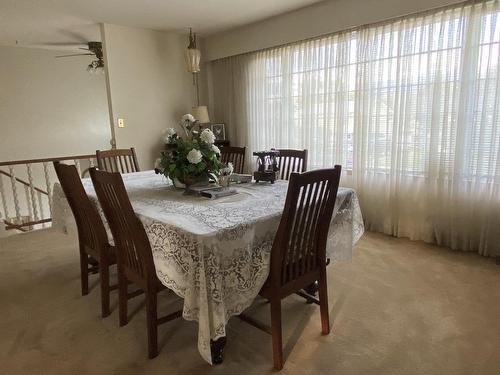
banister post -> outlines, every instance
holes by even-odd
[[[52,218],[52,210],[51,191],[50,178],[49,174],[48,163],[44,161],[43,166],[45,179],[46,185],[46,189],[48,196],[48,200],[50,215]]]
[[[78,159],[74,159],[75,166],[77,169],[79,175],[81,178],[82,174],[80,165],[80,161]]]
[[[19,204],[19,200],[17,192],[16,180],[13,166],[9,166],[9,172],[11,181],[11,185],[13,194],[13,199],[15,208],[16,216],[18,223],[19,224],[21,220],[21,216]]]
[[[7,204],[7,200],[5,196],[5,192],[3,182],[3,178],[1,174],[0,175],[0,198],[2,199],[2,203],[3,209],[4,219],[6,219],[10,216],[9,215]]]
[[[32,221],[34,217],[35,222],[39,219],[36,201],[36,197],[35,192],[33,180],[32,169],[30,162],[29,164],[26,164],[28,177],[30,194],[32,211],[33,215],[33,218],[30,218]]]

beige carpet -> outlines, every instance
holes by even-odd
[[[287,299],[284,305],[285,374],[500,374],[500,266],[495,265],[493,260],[474,255],[367,232],[356,248],[353,262],[334,264],[329,267],[329,292],[333,332],[328,336],[320,336],[319,309],[294,296]],[[99,292],[96,275],[91,278],[94,287],[89,296],[80,297],[78,256],[72,238],[48,231],[0,239],[0,374],[17,374],[264,374],[273,372],[270,336],[235,318],[230,321],[225,363],[211,367],[202,360],[196,349],[196,323],[179,320],[160,326],[160,355],[154,360],[147,360],[145,315],[141,296],[133,301],[131,311],[137,311],[127,326],[119,329],[117,319],[116,294],[112,295],[112,315],[104,320],[100,318]],[[268,306],[258,300],[250,313],[266,323],[269,319]],[[169,313],[176,303],[166,292],[159,310]]]

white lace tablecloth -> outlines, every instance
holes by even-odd
[[[239,314],[247,308],[257,296],[269,273],[270,251],[283,209],[288,185],[287,181],[278,181],[274,184],[261,183],[235,185],[239,194],[214,200],[199,197],[183,195],[183,191],[173,187],[167,179],[150,171],[122,175],[133,207],[145,227],[152,247],[157,274],[162,283],[184,299],[183,315],[185,319],[199,321],[198,348],[203,358],[211,364],[210,339],[215,340],[225,335],[225,325],[231,316]],[[351,260],[352,249],[363,233],[364,229],[361,212],[355,191],[347,188],[339,188],[334,215],[330,228],[327,253],[332,260]],[[59,184],[55,184],[53,191],[53,226],[62,230],[75,225],[70,209]],[[83,179],[84,186],[91,199],[98,204],[90,179]]]

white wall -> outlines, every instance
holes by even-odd
[[[90,58],[82,57],[55,59],[54,56],[63,53],[36,49],[9,47],[0,47],[0,161],[92,153],[99,148],[109,148],[110,132],[104,76],[91,75],[85,70]]]
[[[338,31],[395,17],[426,10],[454,3],[461,2],[456,0],[329,0],[288,13],[273,17],[266,20],[207,37],[205,47],[208,61],[216,59],[284,44]]]
[[[164,146],[162,139],[162,133],[166,128],[175,126],[182,115],[189,112],[195,101],[195,93],[191,76],[186,70],[184,55],[187,44],[186,37],[178,34],[159,32],[150,30],[120,26],[109,24],[103,24],[103,40],[104,40],[113,118],[118,148],[136,147],[141,170],[152,169],[154,161],[159,155]],[[125,118],[125,128],[117,128],[117,118]]]
[[[167,127],[175,126],[182,115],[190,111],[196,97],[191,75],[186,70],[184,56],[187,45],[187,36],[105,24],[102,28],[105,45],[107,75],[90,75],[85,69],[91,58],[85,57],[54,59],[55,55],[66,53],[35,49],[0,47],[0,161],[94,153],[96,149],[109,149],[111,136],[110,121],[115,124],[118,117],[125,118],[125,128],[116,128],[117,148],[136,147],[141,169],[151,169],[163,146],[162,133]],[[41,165],[35,165],[33,172],[36,186],[46,189]],[[4,176],[9,217],[15,216],[12,193]],[[22,186],[18,186],[22,215],[28,215],[27,195]],[[16,176],[27,180],[26,168],[22,166],[15,169]],[[201,77],[200,88],[202,97],[206,97],[206,81]],[[47,217],[48,207],[45,199],[42,205]],[[108,94],[112,105],[108,109]],[[51,176],[52,183],[57,179]]]

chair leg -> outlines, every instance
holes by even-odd
[[[282,340],[281,312],[281,299],[275,299],[271,301],[271,321],[272,341],[273,351],[274,365],[275,369],[280,370],[283,368]]]
[[[101,297],[101,301],[102,317],[104,318],[110,315],[110,293],[109,270],[109,265],[106,258],[102,255],[100,258],[100,275]]]
[[[118,266],[118,277],[119,299],[119,325],[122,326],[126,325],[128,323],[127,310],[127,305],[128,301],[127,290],[128,281],[120,266]]]
[[[155,358],[158,354],[157,331],[157,291],[146,291],[147,319],[148,341],[148,353],[150,359]]]
[[[86,295],[89,293],[88,280],[88,256],[84,251],[80,251],[80,257],[81,279],[81,290],[82,296]]]
[[[319,293],[320,309],[322,329],[322,334],[326,335],[330,333],[329,311],[328,304],[327,282],[326,273],[326,268],[325,271],[321,274],[319,282]]]

